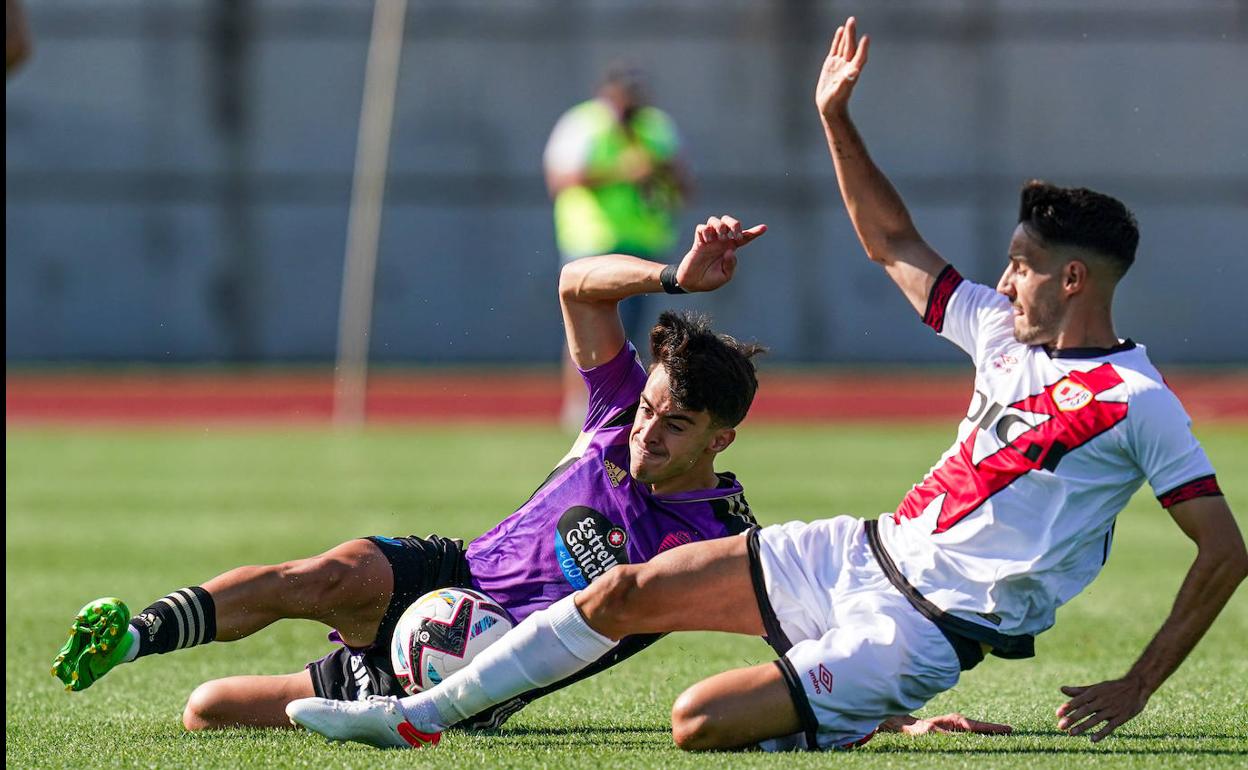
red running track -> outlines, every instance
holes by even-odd
[[[38,424],[197,424],[209,422],[278,423],[324,423],[332,414],[332,378],[327,372],[203,372],[136,369],[104,373],[6,372],[6,422],[11,425]],[[960,417],[968,405],[972,381],[970,373],[903,370],[896,372],[764,372],[750,422],[791,422],[951,420]],[[379,373],[371,378],[368,391],[369,421],[387,423],[438,423],[472,421],[553,421],[559,413],[559,379],[555,372],[494,369],[476,371]],[[1185,370],[1166,377],[1196,423],[1214,420],[1248,422],[1248,371],[1212,371]]]

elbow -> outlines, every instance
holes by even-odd
[[[1248,578],[1248,553],[1241,539],[1237,538],[1230,542],[1223,542],[1218,544],[1210,551],[1205,554],[1198,555],[1198,559],[1203,557],[1206,561],[1207,567],[1214,576],[1216,581],[1228,587],[1231,592]]]
[[[919,233],[911,225],[884,231],[874,236],[860,233],[860,238],[868,259],[881,266],[887,267],[908,255],[921,252],[931,252],[930,248]]]
[[[1248,551],[1245,550],[1243,542],[1241,541],[1231,560],[1230,567],[1234,584],[1237,586],[1248,579]]]
[[[558,290],[561,300],[568,301],[576,300],[579,296],[583,280],[584,267],[578,263],[582,260],[577,260],[565,264],[560,272]]]
[[[1225,538],[1221,541],[1222,551],[1219,556],[1219,561],[1228,574],[1234,585],[1238,585],[1248,578],[1248,551],[1242,536],[1237,532],[1235,537]]]

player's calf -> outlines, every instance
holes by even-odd
[[[364,646],[372,643],[393,589],[393,575],[389,563],[377,547],[368,540],[352,540],[320,555],[273,565],[240,567],[210,580],[205,585],[216,601],[219,639],[223,641],[241,639],[280,619],[291,618],[315,620],[337,629],[349,645]]]

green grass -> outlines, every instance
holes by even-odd
[[[234,730],[213,734],[187,734],[178,719],[187,694],[203,680],[239,673],[287,673],[328,650],[323,628],[308,622],[286,621],[240,643],[212,645],[123,667],[87,692],[67,695],[47,672],[73,614],[87,599],[116,593],[141,608],[157,596],[244,563],[273,562],[311,554],[363,533],[476,535],[523,500],[567,446],[554,431],[517,428],[495,433],[476,429],[374,430],[355,436],[316,430],[45,430],[9,429],[6,440],[6,760],[16,766],[138,766],[529,767],[692,767],[935,766],[1192,767],[1248,765],[1248,598],[1242,590],[1194,654],[1137,719],[1099,746],[1057,733],[1052,712],[1063,700],[1057,687],[1120,676],[1162,621],[1195,550],[1144,489],[1120,517],[1114,554],[1100,579],[1060,613],[1057,627],[1039,639],[1037,659],[1018,662],[990,659],[929,706],[925,714],[956,710],[1013,724],[1018,732],[1009,738],[880,736],[858,752],[840,755],[686,755],[673,748],[668,731],[669,706],[684,687],[722,669],[771,659],[770,650],[757,639],[710,635],[673,636],[623,666],[537,703],[493,735],[452,735],[436,750],[410,755],[328,744],[303,732]],[[747,427],[721,466],[738,472],[763,523],[889,510],[951,440],[951,427]],[[1248,509],[1248,428],[1205,429],[1200,433],[1242,524]]]

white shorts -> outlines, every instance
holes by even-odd
[[[803,723],[803,733],[763,742],[764,750],[847,748],[865,741],[887,716],[910,713],[958,682],[961,668],[953,647],[936,625],[919,613],[889,581],[870,550],[861,520],[845,516],[810,523],[796,522],[763,528],[751,534],[751,564],[759,594],[758,598],[770,642],[783,654],[779,663]]]

